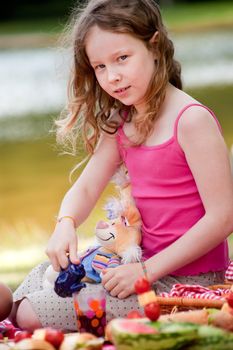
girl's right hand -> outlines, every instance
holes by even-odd
[[[55,271],[60,272],[61,268],[65,269],[69,264],[68,255],[71,262],[75,264],[81,263],[77,256],[77,238],[76,231],[73,224],[70,220],[63,220],[57,224],[55,229],[48,242],[47,247],[45,251],[50,260],[53,267]]]

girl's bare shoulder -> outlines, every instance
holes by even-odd
[[[192,133],[196,130],[200,132],[200,130],[204,130],[205,128],[209,129],[210,128],[214,128],[214,129],[218,128],[218,125],[216,120],[212,113],[204,106],[200,104],[195,104],[193,105],[192,105],[184,111],[179,121],[179,130],[187,133],[188,132]]]

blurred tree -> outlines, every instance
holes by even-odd
[[[85,0],[12,0],[8,1],[2,2],[1,6],[0,17],[0,21],[21,20],[47,18],[54,18],[67,19],[73,7],[79,3],[81,3]],[[188,4],[193,3],[218,2],[219,0],[161,0],[154,0],[162,7],[164,7],[178,3],[184,3]],[[232,2],[232,0],[224,0],[224,2]]]
[[[27,19],[50,18],[55,17],[66,18],[69,14],[71,10],[74,5],[81,1],[75,0],[32,0],[34,1],[28,0],[12,0],[4,3],[4,8],[1,9],[0,14],[0,20],[8,21],[14,19],[20,19],[24,20]]]
[[[202,0],[204,1],[198,0],[176,0],[172,2],[179,3],[187,3],[185,4],[192,3],[197,3],[202,4],[206,2],[208,3],[209,2],[220,2],[220,3],[222,2],[218,0]],[[223,0],[225,1],[221,1],[223,2],[232,2],[232,0]],[[161,0],[160,3],[164,3],[162,2],[167,0]]]

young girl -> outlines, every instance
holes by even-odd
[[[57,121],[59,138],[77,140],[76,130],[80,124],[86,147],[91,157],[85,169],[63,199],[55,229],[48,243],[46,252],[56,272],[68,265],[68,254],[73,263],[78,263],[76,229],[87,218],[100,195],[121,162],[125,163],[131,180],[133,196],[142,217],[142,241],[143,257],[148,278],[157,291],[168,291],[174,283],[185,283],[207,285],[223,282],[225,270],[229,262],[226,238],[233,230],[233,187],[228,155],[219,124],[212,111],[182,91],[179,65],[174,59],[174,48],[163,24],[158,6],[153,0],[91,0],[80,14],[75,14],[73,21],[73,64],[69,88],[69,113],[66,118]],[[34,269],[14,295],[18,307],[16,317],[19,326],[31,329],[48,325],[71,330],[77,328],[71,299],[61,299],[53,293],[42,290],[41,282],[47,263]],[[107,301],[108,318],[126,315],[130,309],[137,309],[137,302],[134,293],[134,283],[143,273],[142,263],[135,263],[104,270],[102,285],[108,292]],[[96,286],[88,286],[95,293]]]

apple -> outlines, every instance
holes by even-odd
[[[46,327],[48,328],[39,329],[35,330],[33,334],[33,338],[35,339],[39,339],[44,340],[48,342],[54,346],[56,348],[58,348],[60,346],[64,339],[64,335],[62,331],[57,329],[52,329],[54,328]]]
[[[32,333],[28,331],[19,331],[19,332],[15,334],[14,341],[17,342],[18,342],[24,339],[30,338],[32,337]]]
[[[160,314],[160,305],[156,302],[152,302],[150,303],[149,303],[144,306],[144,310],[145,314],[151,321],[155,321],[159,318]]]
[[[20,341],[15,345],[15,349],[20,350],[39,350],[37,349],[44,350],[55,350],[55,348],[48,342],[44,340],[38,339],[28,338],[26,338]]]
[[[232,309],[233,307],[233,293],[231,290],[229,294],[226,298],[226,300],[228,304]]]
[[[141,294],[146,292],[150,290],[151,288],[149,281],[144,277],[140,277],[142,278],[137,279],[134,285],[135,292],[138,294]]]

